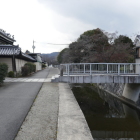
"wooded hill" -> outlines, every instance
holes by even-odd
[[[59,53],[60,52],[51,52],[53,53],[45,54],[41,54],[42,58],[42,60],[46,62],[50,65],[51,64],[56,65],[54,64],[58,64],[57,61],[57,57]]]
[[[97,29],[87,31],[80,35],[76,42],[72,42],[69,46],[69,47],[62,50],[59,54],[57,58],[58,62],[61,63],[98,63],[96,62],[108,63],[112,62],[113,63],[119,63],[134,62],[134,51],[133,47],[134,47],[132,40],[129,37],[122,35],[117,36],[117,33],[110,33],[100,30],[102,29],[97,28]]]

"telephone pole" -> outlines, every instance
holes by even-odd
[[[33,47],[33,52],[34,54],[34,50],[35,48],[34,43],[35,41],[33,39],[33,44],[32,49]]]

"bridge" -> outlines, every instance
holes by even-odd
[[[62,64],[58,66],[55,66],[59,68],[61,72],[60,75],[57,75],[53,77],[52,82],[59,82],[78,83],[140,83],[140,63],[73,63],[69,64]]]
[[[53,82],[76,83],[119,83],[124,83],[125,85],[122,96],[135,102],[136,103],[139,99],[140,101],[140,63],[72,63],[70,64],[62,64],[56,67],[60,69],[60,75],[56,75],[50,80]]]

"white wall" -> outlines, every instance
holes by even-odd
[[[136,74],[140,74],[140,65],[136,65]],[[140,63],[140,58],[136,58],[138,59],[135,59],[135,63]]]
[[[38,62],[33,63],[36,65],[36,71],[41,70],[42,70],[42,63]]]
[[[21,67],[23,67],[26,62],[27,64],[27,61],[20,59],[15,58],[17,59],[15,59],[16,65],[16,70],[17,72],[21,72]]]
[[[12,58],[0,58],[0,63],[6,63],[8,66],[8,72],[11,71],[13,71],[12,64]]]

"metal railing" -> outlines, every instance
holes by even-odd
[[[140,74],[140,63],[71,63],[69,64],[62,64],[56,67],[60,68],[58,69],[63,69],[63,74],[66,75],[80,75],[84,74],[84,75],[101,74],[115,74],[119,75],[124,74]]]

